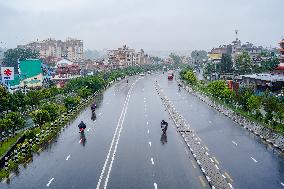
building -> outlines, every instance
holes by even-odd
[[[19,61],[19,73],[14,75],[14,80],[8,81],[9,85],[9,86],[11,89],[22,88],[30,88],[43,87],[44,75],[42,68],[42,64],[41,60],[37,59],[25,59],[27,60]]]
[[[283,73],[284,69],[284,39],[282,39],[279,44],[280,45],[279,52],[280,52],[279,59],[280,62],[277,68],[277,70],[278,70]]]
[[[213,48],[208,54],[209,60],[214,63],[219,63],[221,60],[222,54],[227,54],[231,55],[233,63],[235,63],[236,58],[244,52],[248,52],[249,55],[255,65],[261,66],[261,62],[266,60],[270,58],[271,57],[264,57],[260,54],[265,51],[270,52],[269,50],[264,48],[261,46],[256,46],[251,43],[247,42],[242,44],[241,40],[236,36],[236,38],[231,44],[225,45],[220,46],[216,48]],[[236,30],[236,34],[237,36],[237,32]]]
[[[113,69],[120,68],[122,68],[130,66],[140,65],[149,64],[151,63],[151,59],[149,55],[145,54],[143,49],[142,49],[138,52],[137,52],[133,49],[129,48],[129,47],[125,45],[121,48],[120,48],[113,50],[108,50],[107,54],[107,58],[106,61],[107,61],[109,66]]]
[[[246,87],[250,87],[255,89],[255,91],[260,92],[262,92],[266,90],[267,89],[274,92],[276,91],[280,91],[284,86],[284,75],[274,74],[265,73],[263,74],[257,74],[241,75],[237,78],[240,82],[241,86]]]
[[[54,73],[51,79],[57,86],[58,87],[63,87],[66,82],[67,81],[73,78],[76,78],[81,76],[81,71],[80,67],[78,63],[74,63],[68,60],[64,59],[58,61],[55,66],[54,69]]]
[[[183,56],[179,57],[181,58],[181,63],[184,64],[188,65],[192,63],[191,57],[189,56]]]
[[[45,39],[47,40],[33,42],[26,45],[18,45],[18,48],[30,49],[39,51],[40,55],[41,58],[47,60],[55,58],[65,58],[73,62],[74,62],[78,63],[83,61],[83,42],[84,41],[70,38],[68,38],[64,41],[52,39],[52,38]],[[48,61],[47,64],[49,63]]]
[[[217,48],[213,48],[208,54],[209,61],[210,59],[212,63],[220,63],[221,61],[222,55],[225,54],[230,54],[231,56],[232,52],[232,45],[231,44],[227,45],[220,46]]]

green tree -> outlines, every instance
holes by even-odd
[[[10,127],[12,130],[14,135],[16,129],[21,128],[23,128],[25,123],[25,119],[17,112],[10,112],[6,115],[6,119],[10,119],[11,121],[11,123]]]
[[[38,105],[40,101],[42,98],[42,96],[39,90],[32,90],[28,92],[27,95],[29,99],[29,105]]]
[[[64,99],[64,104],[67,109],[71,109],[71,108],[76,106],[76,105],[80,103],[80,97],[72,97],[70,96]]]
[[[232,73],[233,69],[233,64],[231,55],[226,54],[222,54],[222,56],[220,64],[220,72],[224,74],[225,73]]]
[[[86,98],[92,94],[92,91],[90,89],[86,88],[82,88],[80,89],[79,89],[77,93],[78,93],[78,95],[82,98]]]
[[[56,119],[60,114],[60,110],[59,105],[58,105],[54,103],[47,103],[49,104],[45,104],[42,109],[42,110],[46,110],[48,113],[50,117],[51,122],[52,121],[56,120]]]
[[[173,62],[176,64],[181,64],[182,61],[181,60],[180,56],[174,53],[172,53],[168,56],[171,58],[172,58]]]
[[[18,60],[22,60],[32,58],[34,59],[39,58],[39,53],[40,52],[29,49],[16,48],[14,49],[8,49],[8,50],[4,52],[4,57],[3,61],[4,65],[14,67],[16,74],[18,71]]]
[[[11,127],[11,126],[13,123],[11,119],[3,118],[5,119],[0,119],[0,127],[1,133],[4,132],[8,132],[8,131]]]
[[[210,76],[217,71],[216,66],[217,65],[211,62],[208,62],[208,63],[204,65],[204,69],[203,74],[205,76]]]
[[[244,52],[238,56],[237,57],[235,63],[236,61],[236,71],[240,74],[247,74],[252,72],[253,66],[252,60],[248,53],[249,52]]]
[[[43,124],[48,122],[49,120],[50,122],[50,116],[47,110],[36,110],[32,112],[31,111],[30,116],[31,116],[34,123],[39,125],[42,126]]]
[[[195,75],[192,70],[188,70],[185,74],[185,76],[184,76],[187,81],[192,85],[195,85],[197,83],[197,79]]]
[[[279,59],[276,57],[272,57],[274,58],[264,61],[261,62],[261,72],[270,71],[276,70],[275,69],[279,64]]]
[[[210,82],[207,87],[209,93],[210,92],[213,96],[218,97],[224,97],[224,94],[227,92],[223,92],[227,89],[227,86],[226,81],[222,80],[218,80],[216,81]]]
[[[207,61],[208,57],[207,56],[207,52],[204,50],[195,50],[191,52],[191,58],[193,59],[194,63],[200,64],[204,61],[203,60]]]
[[[9,98],[9,94],[7,90],[1,85],[0,86],[0,112],[4,111],[8,109]]]

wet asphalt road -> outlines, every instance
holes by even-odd
[[[170,82],[164,79],[159,82],[165,93],[174,104],[177,109],[189,123],[210,150],[211,155],[215,156],[221,167],[225,169],[232,181],[235,188],[248,189],[265,189],[284,188],[284,156],[278,152],[278,150],[273,149],[271,145],[264,142],[222,114],[207,105],[196,97],[183,90],[179,91],[175,80]]]
[[[207,183],[192,156],[176,131],[154,88],[154,82],[158,77],[162,78],[161,82],[167,82],[166,78],[155,75],[141,77],[132,77],[128,84],[124,81],[119,82],[107,90],[98,100],[100,102],[96,112],[97,118],[94,122],[91,118],[91,112],[89,107],[83,110],[77,117],[60,135],[53,144],[39,154],[34,156],[33,161],[25,167],[21,167],[19,175],[12,175],[10,184],[0,183],[0,188],[26,189],[47,188],[64,188],[68,189],[77,188],[139,188],[143,189],[148,188],[209,188]],[[85,140],[79,135],[77,126],[82,119],[87,125],[85,132]],[[163,119],[167,120],[170,126],[167,132],[167,136],[161,135],[160,122]],[[172,92],[176,92],[175,87]]]

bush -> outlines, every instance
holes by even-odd
[[[12,160],[10,159],[8,162],[8,170],[11,171],[16,171],[18,168],[18,164]]]
[[[0,179],[7,178],[9,176],[9,172],[4,169],[0,169]]]

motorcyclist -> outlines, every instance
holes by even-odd
[[[180,92],[181,85],[182,84],[178,84],[178,89]]]
[[[96,107],[97,107],[96,103],[93,103],[91,107],[91,110],[94,111],[95,111]]]
[[[85,127],[86,129],[86,125],[82,120],[78,126],[80,134],[82,132],[84,132]]]
[[[167,131],[168,123],[166,121],[162,120],[161,123],[161,127],[163,132],[165,133]]]

